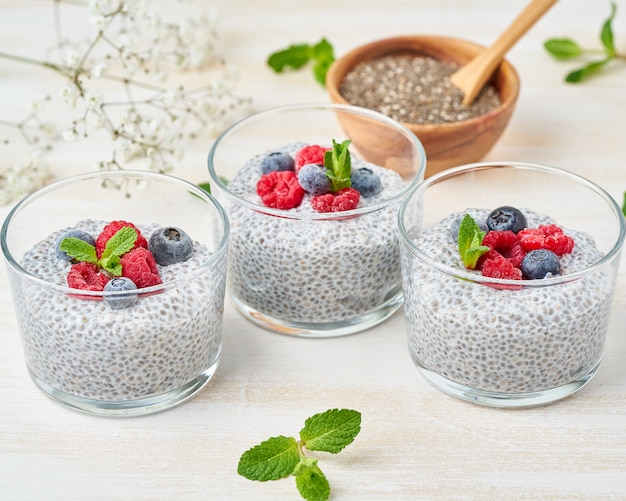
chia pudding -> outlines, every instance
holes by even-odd
[[[330,218],[319,217],[309,202],[310,194],[305,194],[303,202],[297,207],[284,211],[285,217],[269,214],[232,202],[227,207],[231,226],[229,256],[229,290],[234,300],[264,314],[278,319],[304,323],[330,323],[352,319],[376,309],[384,303],[401,298],[401,276],[397,230],[397,212],[399,201],[388,204],[384,203],[406,187],[405,181],[395,171],[372,164],[352,156],[352,169],[367,167],[379,175],[383,187],[381,192],[371,197],[361,197],[358,208],[353,211],[336,213]],[[248,160],[227,185],[230,192],[255,204],[261,204],[256,189],[261,161],[267,152]],[[292,143],[275,150],[294,155],[305,143]],[[376,210],[366,210],[375,206]]]
[[[148,294],[140,294],[134,305],[121,309],[112,309],[102,298],[72,295],[53,286],[67,287],[66,279],[71,263],[57,258],[55,254],[55,243],[58,237],[71,228],[65,228],[48,236],[24,254],[21,264],[24,270],[47,283],[21,279],[19,275],[11,275],[16,312],[22,335],[27,366],[32,375],[54,389],[86,399],[101,401],[121,402],[155,396],[179,388],[215,368],[220,357],[223,308],[225,255],[209,267],[205,265],[212,253],[206,246],[195,241],[190,257],[186,260],[158,268],[163,283]],[[107,223],[100,221],[84,220],[77,223],[73,228],[97,235]],[[138,226],[143,236],[149,236],[159,225],[150,224]]]
[[[567,281],[567,276],[587,268],[603,257],[589,234],[563,228],[564,232],[574,239],[575,245],[571,253],[561,256],[561,276],[537,280],[522,280],[519,287],[509,289],[468,280],[462,272],[455,276],[454,269],[467,271],[461,260],[451,229],[466,212],[452,214],[433,227],[422,231],[414,240],[416,246],[438,264],[450,268],[446,273],[433,265],[404,253],[404,293],[410,353],[419,366],[467,387],[496,393],[520,393],[541,391],[561,386],[593,373],[601,358],[607,331],[614,279],[613,267],[599,267],[597,271],[575,276]],[[523,208],[529,227],[555,223],[551,218]],[[468,213],[477,221],[484,221],[490,210],[470,209]]]

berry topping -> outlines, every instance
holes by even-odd
[[[554,252],[558,257],[569,253],[573,250],[574,242],[572,238],[564,234],[562,229],[556,225],[551,224],[549,225],[542,225],[535,229],[527,229],[519,232],[518,235],[522,246],[526,252],[538,249],[546,249]]]
[[[510,261],[513,266],[519,267],[525,255],[525,252],[521,244],[517,234],[509,230],[504,231],[491,231],[486,234],[481,244],[488,247]]]
[[[496,255],[496,257],[492,259],[486,259],[482,265],[482,272],[483,276],[502,279],[521,280],[522,278],[522,274],[521,270],[513,265],[510,260],[506,259],[501,255]]]
[[[535,249],[527,253],[521,264],[521,271],[525,279],[542,279],[548,276],[560,275],[560,264],[558,256],[552,251],[545,249]]]
[[[190,237],[181,229],[174,227],[167,227],[155,230],[149,238],[148,249],[152,254],[157,264],[164,266],[187,260],[191,254],[193,249],[193,243]]]
[[[378,175],[374,173],[371,169],[365,167],[352,171],[350,178],[351,180],[351,186],[357,190],[364,197],[371,197],[379,193],[382,189],[381,181]]]
[[[92,246],[95,246],[95,238],[90,234],[81,230],[73,229],[64,233],[57,238],[56,243],[56,250],[55,248],[56,258],[70,262],[75,259],[60,249],[60,245],[63,240],[67,238],[76,238],[85,242]]]
[[[139,230],[132,223],[120,220],[118,221],[114,221],[105,226],[97,238],[95,246],[98,259],[101,257],[104,250],[109,239],[115,235],[121,228],[127,227],[131,227],[137,231],[137,238],[135,242],[134,248],[142,247],[147,249],[148,245],[147,241],[141,234]]]
[[[284,209],[290,209],[299,206],[304,196],[304,190],[300,185],[294,171],[274,171],[262,176],[257,183],[256,187],[257,193],[261,198],[264,205],[271,208]]]
[[[309,164],[324,164],[324,153],[330,149],[328,148],[317,145],[310,145],[302,148],[296,153],[295,160],[295,170],[297,174],[302,166]]]
[[[353,188],[343,188],[335,194],[330,193],[316,196],[311,199],[311,204],[314,210],[318,212],[337,212],[355,209],[358,205],[360,198],[359,192]]]
[[[267,174],[273,171],[293,171],[295,163],[293,158],[288,154],[281,152],[272,152],[263,158],[260,164],[261,175]]]
[[[514,233],[517,233],[527,227],[527,222],[523,213],[514,207],[506,206],[502,206],[492,211],[487,218],[486,222],[489,230],[502,231],[510,230]]]
[[[331,184],[330,180],[326,174],[326,169],[323,165],[315,164],[306,164],[300,168],[297,175],[298,181],[304,190],[313,195],[320,195],[328,193],[330,190]]]
[[[102,291],[107,283],[110,279],[110,277],[99,271],[99,269],[94,263],[80,262],[73,265],[68,273],[67,280],[68,286],[75,289],[95,291]]]
[[[121,257],[122,276],[126,277],[132,280],[138,288],[142,288],[160,284],[162,282],[159,275],[155,259],[148,249],[141,247],[137,247]]]
[[[108,305],[113,309],[122,309],[133,305],[137,299],[137,294],[106,294],[104,298]],[[114,292],[122,292],[134,290],[138,289],[133,281],[125,277],[115,277],[106,284],[103,290],[105,293]]]

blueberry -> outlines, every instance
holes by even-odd
[[[508,206],[502,206],[492,211],[487,218],[486,222],[490,231],[504,231],[509,230],[517,233],[527,227],[527,222],[523,213],[514,207]]]
[[[364,197],[371,197],[379,193],[382,189],[382,185],[379,176],[370,169],[365,167],[356,170],[351,173],[351,185]]]
[[[148,244],[148,248],[152,254],[157,264],[164,266],[187,260],[191,254],[193,247],[193,243],[189,236],[181,229],[174,227],[158,228],[151,234]]]
[[[298,181],[304,190],[313,195],[320,195],[328,193],[331,187],[330,179],[326,176],[326,169],[324,166],[317,164],[306,164],[300,168],[298,175]]]
[[[59,248],[62,241],[66,238],[76,238],[84,241],[90,245],[95,247],[95,238],[87,232],[80,230],[76,229],[72,229],[64,233],[58,237],[56,241],[55,246],[56,258],[70,262],[71,262],[73,258]]]
[[[528,252],[522,261],[520,268],[524,277],[528,279],[542,279],[549,275],[555,276],[560,274],[560,264],[558,256],[552,251],[544,249],[537,249]]]
[[[123,309],[132,306],[137,301],[138,295],[136,294],[105,294],[104,298],[108,305],[113,309]],[[106,293],[131,291],[137,289],[136,284],[128,278],[124,277],[116,277],[107,282],[103,290]]]
[[[261,175],[267,174],[273,171],[285,171],[294,170],[295,166],[295,162],[291,156],[285,153],[276,151],[269,154],[262,159],[260,165]]]

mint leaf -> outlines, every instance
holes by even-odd
[[[317,459],[309,458],[304,458],[296,467],[293,473],[296,478],[296,485],[302,497],[308,501],[326,501],[330,495],[330,484],[317,464]]]
[[[311,60],[311,47],[307,44],[296,44],[271,54],[268,58],[267,63],[275,72],[282,73],[285,68],[299,69]]]
[[[101,259],[99,263],[101,267],[107,271],[113,276],[122,276],[122,269],[121,260],[119,256],[114,254],[105,259]]]
[[[554,57],[562,60],[571,59],[579,56],[583,53],[583,49],[573,40],[566,38],[554,39],[547,40],[544,44],[545,49]]]
[[[333,47],[326,39],[322,38],[319,42],[313,45],[307,44],[293,44],[284,49],[275,52],[270,55],[267,60],[267,64],[277,73],[282,73],[287,67],[296,70],[301,68],[311,61],[314,63],[313,72],[315,78],[323,87],[325,84],[326,74],[330,66],[335,59]]]
[[[613,58],[608,58],[603,60],[590,63],[582,67],[567,74],[565,81],[569,83],[578,83],[596,73]]]
[[[622,211],[623,214],[626,218],[626,192],[624,192],[624,196],[623,200]]]
[[[350,176],[351,170],[351,160],[348,148],[352,140],[346,140],[341,143],[337,143],[333,138],[333,144],[332,149],[325,152],[324,157],[324,165],[327,170],[326,174],[331,182],[331,191],[335,192],[351,186]]]
[[[205,191],[210,194],[211,192],[211,188],[210,183],[206,182],[204,183],[199,183],[198,186]]]
[[[304,427],[300,432],[300,437],[305,446],[308,450],[321,451],[336,453],[340,451],[352,442],[360,430],[361,418],[361,414],[357,411],[346,409],[332,409],[327,411],[313,416],[307,419]]]
[[[81,261],[96,264],[98,263],[95,247],[91,245],[83,240],[73,237],[63,238],[59,246],[59,249],[78,261]]]
[[[239,474],[251,480],[263,481],[280,479],[291,475],[300,460],[300,456],[298,451],[296,439],[290,437],[278,436],[269,439],[243,453],[240,459],[237,470]]]
[[[603,45],[606,51],[608,57],[612,58],[617,55],[614,44],[614,40],[612,26],[612,22],[615,16],[616,12],[616,4],[613,2],[611,2],[611,13],[608,19],[604,23],[601,30],[600,38]]]
[[[487,246],[483,246],[482,241],[486,233],[480,229],[478,225],[470,215],[466,214],[460,224],[458,236],[458,247],[461,258],[467,269],[475,269],[478,259],[491,249]]]
[[[116,232],[107,242],[101,256],[101,261],[106,261],[111,255],[120,256],[133,249],[135,245],[138,235],[137,231],[132,227],[126,225]]]

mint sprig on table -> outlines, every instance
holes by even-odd
[[[333,138],[332,148],[324,153],[324,165],[327,170],[326,174],[331,182],[331,191],[335,192],[351,186],[350,173],[351,175],[351,158],[348,148],[352,140],[346,140],[338,144]]]
[[[303,450],[330,452],[336,454],[352,442],[360,430],[361,414],[357,411],[346,409],[331,409],[308,418],[299,435],[300,439],[283,436],[272,437],[244,452],[240,458],[237,470],[239,474],[251,480],[264,481],[281,479],[293,475],[296,481],[296,485],[302,497],[308,501],[326,501],[330,494],[330,485],[318,465],[318,460],[305,455]]]
[[[82,262],[92,263],[105,270],[113,276],[121,276],[122,270],[120,257],[134,248],[138,235],[137,231],[131,227],[123,227],[114,234],[107,242],[100,258],[98,260],[95,247],[80,239],[73,237],[69,237],[62,240],[60,244],[59,249],[65,252],[71,257],[76,260]]]
[[[475,269],[478,261],[481,256],[491,249],[487,246],[482,245],[483,238],[486,234],[479,226],[469,214],[466,214],[462,220],[459,228],[458,237],[458,247],[461,258],[467,269]]]
[[[597,73],[611,61],[617,59],[626,59],[626,55],[619,55],[615,47],[612,24],[617,10],[616,4],[612,1],[610,17],[603,23],[600,33],[600,39],[602,46],[602,50],[592,50],[581,47],[577,42],[570,38],[555,38],[547,40],[544,44],[545,49],[554,57],[561,60],[569,60],[579,58],[598,53],[602,55],[601,59],[589,62],[566,75],[565,81],[571,83],[577,83],[582,81]]]
[[[333,47],[326,39],[322,38],[320,41],[313,45],[307,44],[295,44],[273,53],[268,58],[267,63],[276,73],[282,73],[286,67],[296,70],[301,68],[311,61],[313,62],[313,73],[316,80],[324,87],[327,72],[329,67],[335,59]]]

